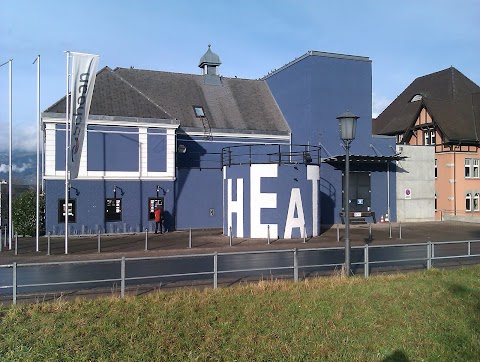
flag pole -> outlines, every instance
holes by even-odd
[[[40,111],[40,55],[38,55],[33,64],[37,63],[37,136],[36,142],[37,150],[36,159],[37,163],[36,176],[36,252],[39,252],[39,233],[40,229],[39,225],[40,213],[40,124],[41,120]]]
[[[9,249],[12,250],[13,229],[12,216],[12,58],[9,61],[9,227],[8,225],[9,231]]]
[[[69,137],[69,133],[68,135],[69,127],[69,63],[70,53],[71,52],[67,51],[66,68],[66,108],[65,131],[65,199],[64,203],[65,223],[65,254],[68,254],[68,215],[69,193],[68,165]]]

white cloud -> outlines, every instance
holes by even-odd
[[[381,95],[379,95],[374,92],[373,91],[372,98],[372,117],[374,118],[378,117],[378,116],[392,101]]]
[[[36,151],[36,122],[17,122],[13,124],[12,131],[12,146],[14,150],[29,151]],[[8,134],[9,126],[7,121],[2,121],[0,124],[0,129],[5,131],[0,133],[0,151],[4,151],[8,150],[9,145]]]
[[[32,166],[29,164],[23,163],[20,167],[14,164],[12,166],[12,171],[15,172],[23,172]],[[8,171],[8,165],[6,164],[0,164],[0,173],[7,173]]]

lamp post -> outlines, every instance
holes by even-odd
[[[359,117],[348,111],[337,117],[340,127],[340,136],[345,146],[346,155],[345,162],[345,173],[344,196],[345,234],[345,275],[349,277],[351,273],[350,252],[350,236],[349,201],[349,177],[350,169],[349,160],[349,150],[351,142],[355,139],[356,123]]]

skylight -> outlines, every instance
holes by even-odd
[[[202,106],[193,106],[196,117],[205,117],[205,114],[204,110]]]

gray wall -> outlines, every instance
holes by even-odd
[[[396,145],[397,151],[401,155],[408,158],[397,162],[397,186],[396,190],[397,206],[397,221],[402,222],[407,222],[430,221],[435,220],[435,210],[434,206],[435,194],[435,177],[434,173],[435,157],[434,147],[422,146]],[[406,190],[411,190],[411,199],[406,198]]]

